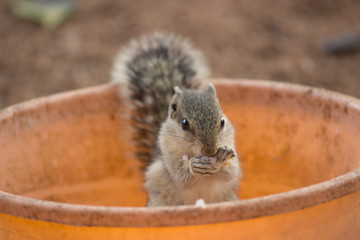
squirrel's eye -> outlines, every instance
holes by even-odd
[[[221,128],[223,128],[225,124],[225,120],[222,116],[221,118]]]
[[[182,121],[182,129],[185,130],[189,130],[190,128],[189,122],[185,117]]]

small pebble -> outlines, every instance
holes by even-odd
[[[197,200],[195,204],[196,207],[201,207],[199,208],[205,209],[206,208],[206,204],[204,200],[204,199],[201,198]]]
[[[307,57],[306,57],[302,59],[300,63],[301,63],[301,67],[303,71],[307,73],[311,73],[314,72],[315,65],[313,60]]]
[[[11,3],[11,10],[14,15],[19,18],[29,21],[35,22],[41,25],[42,27],[50,29],[58,26],[70,17],[74,12],[76,7],[75,4],[75,0],[18,0]]]
[[[330,54],[339,54],[352,53],[357,51],[360,50],[360,34],[354,33],[355,32],[351,32],[347,33],[330,38],[324,41],[323,46],[324,51]]]

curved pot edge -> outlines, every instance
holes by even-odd
[[[91,226],[122,227],[146,227],[173,226],[227,222],[262,217],[294,211],[337,199],[360,190],[360,167],[336,178],[306,187],[290,191],[257,198],[222,203],[210,204],[204,209],[193,206],[165,207],[154,208],[138,207],[103,207],[60,203],[23,197],[0,191],[0,212],[11,215],[35,220],[39,220],[70,225]],[[343,103],[349,104],[355,108],[360,109],[360,101],[356,99],[336,92],[294,84],[257,80],[244,80],[238,81],[222,79],[223,80],[214,80],[215,84],[251,86],[262,88],[284,89],[302,93],[311,90],[312,94],[326,98],[333,98]],[[38,104],[46,104],[71,97],[85,96],[89,94],[100,94],[107,91],[116,91],[116,85],[112,83],[58,94],[29,101],[11,106],[0,111],[0,120],[10,117],[17,112],[26,111],[29,107],[33,108]],[[181,218],[185,214],[187,218]],[[220,209],[222,214],[218,213]]]

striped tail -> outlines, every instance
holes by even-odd
[[[209,76],[209,70],[202,55],[198,50],[194,49],[188,41],[171,34],[155,33],[156,34],[141,37],[137,40],[131,41],[129,45],[121,50],[116,59],[114,69],[112,74],[113,82],[121,83],[122,89],[120,89],[121,93],[130,99],[131,110],[132,127],[134,131],[133,138],[137,147],[136,154],[147,166],[153,159],[157,148],[157,138],[161,125],[167,119],[168,106],[174,93],[174,87],[178,86],[181,88],[198,88],[204,84],[204,79]]]

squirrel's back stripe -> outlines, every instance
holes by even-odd
[[[112,74],[112,81],[120,83],[124,88],[120,89],[120,93],[125,97],[131,99],[130,103],[132,108],[131,116],[133,128],[135,131],[133,137],[138,148],[137,153],[138,157],[148,163],[154,157],[156,146],[157,136],[161,125],[166,119],[168,110],[168,106],[173,95],[175,86],[182,88],[197,88],[202,84],[202,80],[208,77],[209,71],[201,52],[193,48],[189,42],[173,34],[155,33],[156,34],[144,36],[136,40],[131,41],[129,45],[121,50],[117,56]]]

